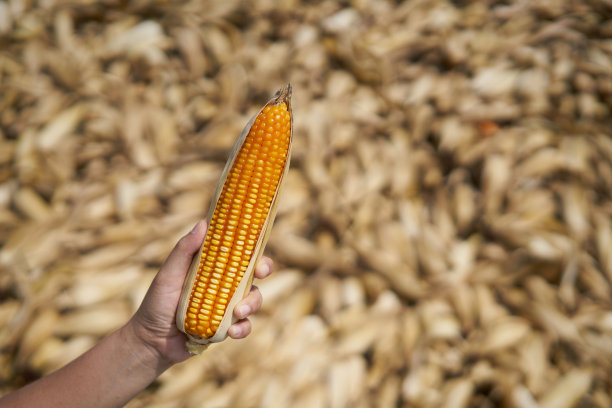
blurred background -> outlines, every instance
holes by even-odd
[[[276,274],[258,284],[264,296],[263,310],[253,319],[253,333],[244,341],[229,340],[166,372],[128,407],[610,407],[612,384],[612,4],[609,0],[461,1],[434,0],[386,1],[126,1],[0,0],[0,394],[7,393],[67,363],[128,320],[176,240],[204,216],[229,150],[247,121],[277,89],[290,81],[294,88],[295,145],[292,165],[267,253],[276,261]]]

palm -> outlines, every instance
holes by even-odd
[[[155,279],[143,301],[142,305],[135,317],[140,318],[144,326],[158,342],[157,346],[165,357],[173,362],[179,362],[184,360],[190,356],[185,349],[185,336],[177,328],[175,324],[175,316],[177,307],[181,292],[183,281],[182,279],[172,279],[177,274],[171,272],[166,274],[164,268],[168,267],[168,261]]]

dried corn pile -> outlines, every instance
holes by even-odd
[[[281,85],[290,81],[294,87],[295,153],[268,251],[278,265],[276,275],[259,284],[266,300],[249,339],[216,344],[203,355],[171,369],[129,405],[133,407],[436,407],[608,407],[612,405],[612,115],[612,9],[608,1],[543,0],[507,2],[424,1],[286,2],[118,2],[1,0],[0,11],[0,393],[6,393],[66,363],[130,317],[175,240],[204,214],[229,149],[249,117]]]

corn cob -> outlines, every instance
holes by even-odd
[[[221,341],[227,337],[227,330],[234,321],[232,315],[235,304],[249,292],[255,267],[262,253],[274,219],[279,189],[288,170],[292,138],[291,85],[280,90],[249,122],[236,142],[224,169],[207,217],[209,228],[200,252],[194,258],[187,276],[177,311],[177,327],[188,336],[187,348],[192,353],[201,353],[210,343]]]

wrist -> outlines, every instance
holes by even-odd
[[[132,318],[124,326],[119,329],[119,335],[123,342],[125,347],[129,348],[132,354],[141,365],[147,370],[151,370],[155,372],[156,377],[173,365],[173,362],[166,358],[151,337],[146,329]]]

